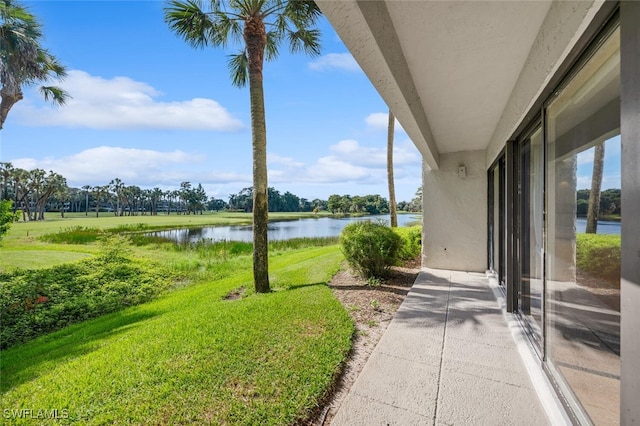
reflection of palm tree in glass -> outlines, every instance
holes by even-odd
[[[591,189],[589,195],[588,211],[587,216],[586,233],[597,233],[597,224],[599,213],[601,189],[603,175],[605,150],[604,141],[594,148],[594,152],[593,169]]]

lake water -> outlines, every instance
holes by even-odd
[[[372,220],[380,220],[389,223],[389,215],[336,218],[309,218],[293,220],[270,222],[267,230],[270,241],[309,237],[333,237],[338,236],[346,225],[355,221]],[[177,242],[196,242],[206,238],[216,241],[235,241],[252,242],[252,225],[235,225],[233,226],[214,226],[198,228],[178,229],[148,233],[147,235],[154,235],[170,239]],[[421,217],[414,214],[400,214],[398,218],[398,225],[403,226],[412,222],[419,222]]]
[[[613,221],[598,221],[597,228],[597,234],[621,234],[621,222]],[[586,218],[577,218],[576,223],[576,233],[584,233],[586,229]]]

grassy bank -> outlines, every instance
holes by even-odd
[[[45,221],[25,222],[14,223],[3,240],[0,259],[0,272],[20,268],[45,268],[59,264],[88,258],[98,252],[97,244],[68,244],[42,240],[43,236],[55,234],[65,230],[82,229],[98,230],[107,234],[120,229],[131,231],[157,230],[218,225],[236,225],[252,223],[251,213],[232,213],[220,212],[201,215],[186,215],[130,216],[116,217],[110,213],[101,213],[97,219],[94,214],[86,216],[82,213],[66,214],[64,219],[57,214],[47,213]],[[270,220],[281,220],[318,217],[312,213],[270,213]]]
[[[204,257],[196,251],[155,250],[158,259],[171,260],[173,268],[189,270],[192,283],[153,301],[75,325],[1,352],[2,409],[57,409],[69,416],[62,423],[93,424],[115,423],[154,424],[210,423],[215,424],[290,424],[307,416],[326,393],[349,349],[353,325],[347,314],[325,284],[337,270],[343,258],[338,246],[283,248],[272,253],[270,266],[273,286],[278,290],[266,295],[251,294],[250,255],[240,255],[222,262]],[[225,296],[245,288],[244,297],[226,301]],[[34,423],[31,419],[8,419],[8,423]]]

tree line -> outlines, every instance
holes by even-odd
[[[621,216],[621,189],[617,188],[609,189],[600,192],[599,207],[599,218],[615,216]],[[590,189],[582,189],[577,191],[576,195],[577,201],[577,217],[586,217],[588,214],[588,209],[590,194]]]
[[[13,167],[10,162],[0,163],[0,177],[2,178],[1,199],[13,201],[13,212],[20,212],[24,221],[43,220],[45,211],[59,212],[63,218],[66,212],[84,212],[86,216],[90,212],[97,216],[105,212],[118,216],[153,215],[164,214],[201,214],[205,211],[218,211],[223,210],[253,212],[253,187],[244,188],[237,193],[229,195],[228,201],[213,197],[209,197],[201,184],[195,185],[187,181],[181,183],[179,188],[166,190],[160,188],[144,189],[136,185],[127,185],[118,177],[103,185],[85,185],[79,188],[69,187],[65,178],[56,172],[39,169],[29,170]],[[328,200],[317,199],[309,200],[287,191],[283,193],[272,187],[268,187],[268,204],[270,212],[308,212],[329,211],[335,214],[389,214],[389,201],[380,195],[355,196],[332,194]],[[398,203],[399,210],[414,211],[421,211],[421,188],[412,201]]]

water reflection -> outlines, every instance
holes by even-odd
[[[367,220],[379,220],[389,223],[389,215],[381,215],[377,216],[350,217],[340,218],[311,218],[283,221],[270,222],[268,228],[268,236],[271,241],[299,238],[332,237],[338,236],[344,227],[351,222]],[[252,225],[235,225],[233,226],[212,226],[197,228],[178,229],[148,233],[147,235],[157,236],[170,239],[177,242],[196,242],[206,238],[216,241],[233,241],[252,242]],[[420,216],[412,214],[398,215],[398,225],[403,226],[420,220]]]

